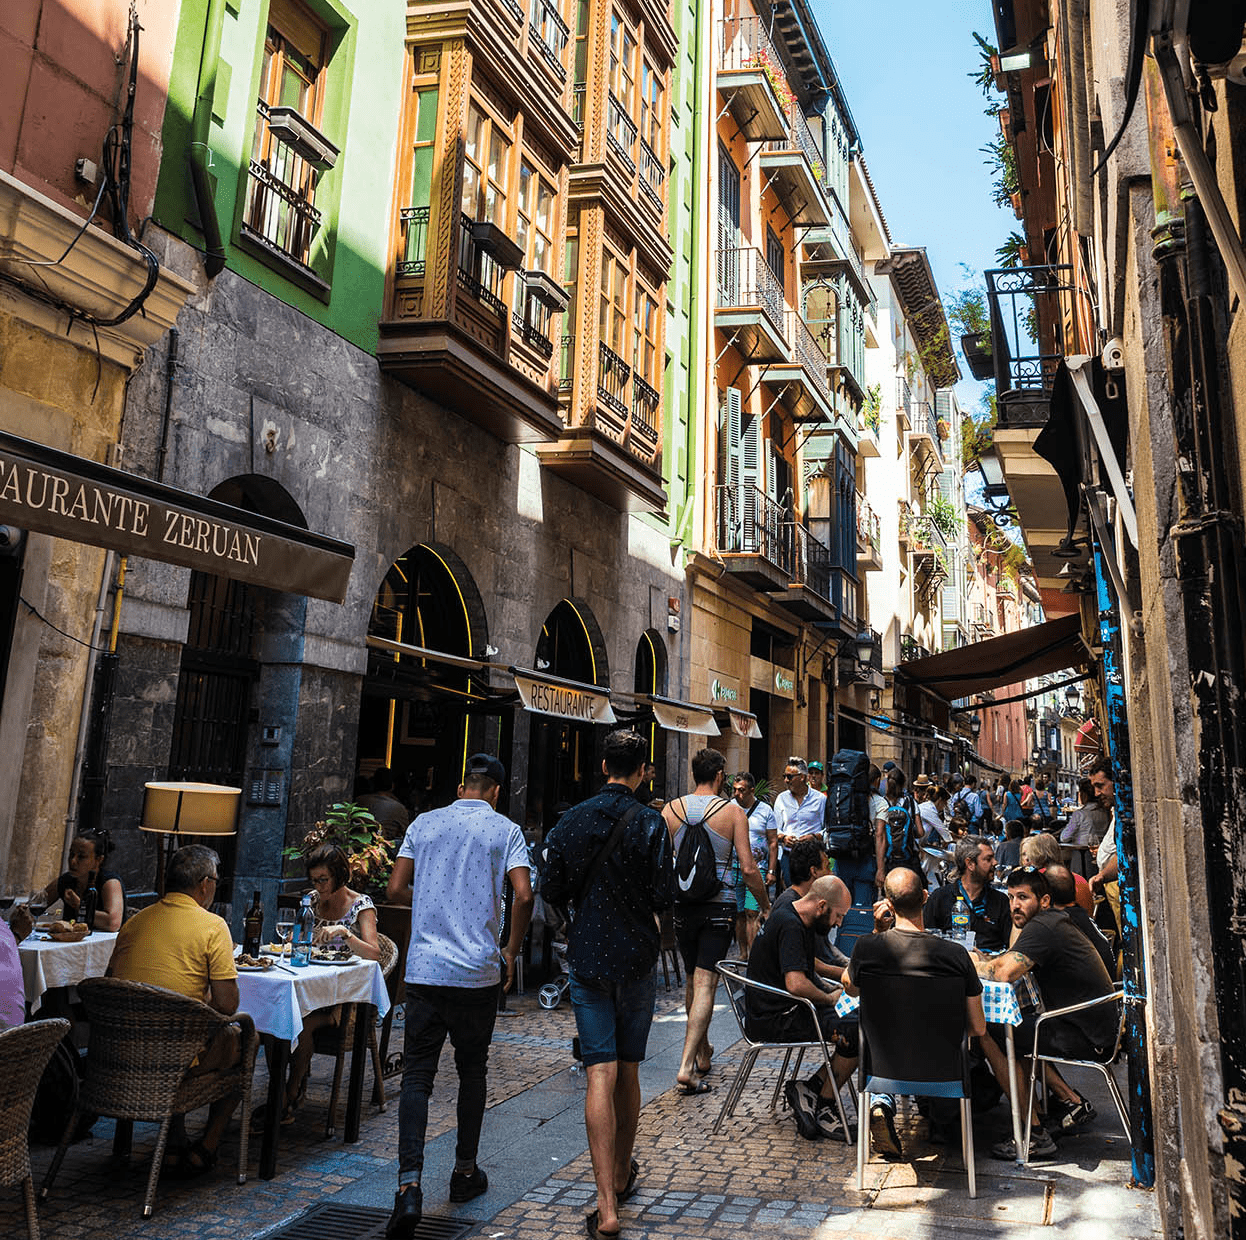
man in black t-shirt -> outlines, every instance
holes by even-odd
[[[924,911],[924,923],[928,928],[948,931],[952,929],[952,920],[956,899],[963,896],[970,911],[969,929],[975,933],[975,945],[986,950],[999,950],[1007,946],[1012,926],[1008,898],[992,884],[996,859],[991,842],[977,835],[968,835],[957,841],[953,854],[958,876],[956,881],[945,884],[932,892]]]
[[[973,1037],[983,1034],[986,1028],[982,1004],[982,986],[969,956],[961,945],[924,933],[923,911],[928,896],[921,877],[908,869],[895,869],[885,879],[885,898],[874,906],[875,932],[858,940],[843,979],[846,992],[856,995],[875,981],[897,976],[950,977],[963,981],[966,1028]],[[872,1147],[891,1159],[902,1158],[902,1151],[894,1125],[894,1101],[886,1095],[872,1097],[870,1117]]]
[[[1043,871],[1050,888],[1053,909],[1067,914],[1072,922],[1085,936],[1100,957],[1110,977],[1115,978],[1116,961],[1112,946],[1097,924],[1076,901],[1076,889],[1074,876],[1067,866],[1053,864],[1045,867]]]
[[[1112,994],[1113,983],[1099,955],[1065,912],[1052,908],[1050,890],[1045,874],[1033,867],[1022,867],[1009,875],[1009,896],[1013,923],[1020,931],[1010,950],[993,958],[975,960],[981,977],[1011,982],[1032,970],[1047,1009],[1054,1010]],[[1120,1018],[1119,1004],[1105,1004],[1043,1022],[1040,1049],[1066,1058],[1106,1060],[1114,1046]],[[1049,1087],[1064,1106],[1056,1108],[1056,1117],[1064,1128],[1092,1118],[1095,1111],[1052,1069],[1044,1073]],[[1002,1088],[1026,1090],[1029,1066],[1018,1062],[1018,1080],[1009,1083],[1004,1053],[993,1039],[983,1038],[982,1046]],[[1030,1156],[1049,1156],[1055,1152],[1054,1143],[1034,1112]],[[1035,1024],[1028,1019],[1014,1031],[1016,1047],[1023,1055],[1034,1048]],[[1016,1157],[1012,1138],[992,1149],[993,1156],[1004,1160]],[[1066,1113],[1074,1118],[1065,1125]]]
[[[746,1023],[750,1037],[764,1041],[789,1041],[813,1038],[807,1006],[794,1000],[807,999],[813,1002],[822,1036],[834,1046],[833,1081],[827,1078],[825,1065],[818,1071],[816,1092],[808,1082],[790,1080],[784,1088],[802,1138],[849,1139],[834,1109],[836,1092],[848,1079],[857,1063],[857,1021],[837,1017],[834,1010],[835,996],[816,979],[814,938],[840,924],[851,903],[851,895],[840,879],[830,875],[815,879],[804,896],[774,908],[754,942],[748,961],[747,978],[786,992],[791,1000],[747,987],[746,994]]]

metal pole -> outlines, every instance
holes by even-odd
[[[1129,755],[1129,728],[1123,676],[1120,611],[1110,583],[1099,538],[1092,538],[1097,597],[1108,749],[1115,768],[1115,816],[1121,932],[1124,963],[1123,974],[1126,996],[1145,999],[1146,987],[1137,846]],[[1126,1047],[1129,1075],[1130,1140],[1133,1178],[1141,1187],[1155,1186],[1154,1146],[1145,1020],[1142,1003],[1126,1003]]]

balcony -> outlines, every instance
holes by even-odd
[[[858,494],[856,502],[857,514],[857,568],[862,571],[877,571],[883,568],[881,550],[881,532],[880,519],[862,495]]]
[[[665,207],[665,190],[666,170],[661,161],[646,141],[642,138],[639,143],[640,149],[640,172],[639,185],[642,199],[646,200],[659,218],[663,215]]]
[[[936,468],[940,471],[945,467],[936,413],[929,402],[915,401],[910,404],[910,418],[911,428],[906,436],[911,453],[922,452]]]
[[[717,87],[728,104],[741,135],[750,142],[782,138],[787,131],[788,123],[778,88],[784,81],[785,73],[782,62],[772,43],[767,29],[758,16],[747,16],[720,20],[717,74]]]
[[[881,426],[881,394],[877,389],[867,392],[861,407],[858,419],[858,455],[867,458],[881,458],[880,436]]]
[[[635,175],[636,167],[635,150],[638,132],[636,124],[628,114],[622,103],[611,92],[608,96],[607,119],[607,141],[609,149],[615,153],[627,168],[629,177]]]
[[[567,75],[564,58],[569,36],[569,29],[552,0],[532,0],[530,27],[532,42],[542,59],[551,70],[559,84],[564,83]]]
[[[511,283],[522,278],[519,247],[496,226],[458,214],[449,246],[440,251],[429,240],[430,213],[427,207],[406,207],[399,212],[398,247],[393,260],[394,286],[390,318],[381,321],[377,355],[381,368],[476,426],[507,443],[550,442],[564,429],[558,407],[558,381],[553,369],[553,343],[532,318],[510,312]],[[430,300],[431,277],[437,263],[450,278],[444,306],[434,307]]]
[[[792,581],[794,574],[794,550],[789,532],[790,522],[789,512],[757,487],[720,484],[715,487],[717,519],[718,551],[729,571],[740,580],[762,591],[785,590]]]
[[[811,333],[803,317],[789,307],[786,311],[785,334],[792,345],[791,358],[765,368],[763,379],[781,390],[780,399],[795,422],[832,423],[836,415],[835,401],[828,379],[828,365],[826,355]]]
[[[790,547],[791,580],[786,589],[768,591],[773,602],[799,619],[852,636],[857,634],[856,577],[834,561],[832,551],[799,522],[789,521],[783,528]]]
[[[774,189],[792,222],[801,227],[820,227],[831,223],[831,214],[823,186],[824,170],[817,143],[804,116],[794,103],[790,110],[785,136],[767,142],[758,159],[762,174]]]
[[[537,446],[537,454],[542,466],[620,511],[664,513],[666,502],[661,470],[661,398],[659,392],[603,342],[598,341],[596,364],[577,386],[575,369],[577,360],[575,337],[562,337],[560,390],[567,403],[567,424],[556,443]]]
[[[898,378],[896,401],[898,431],[907,432],[913,427],[913,408],[915,401],[909,382],[904,378]]]
[[[735,247],[717,251],[717,296],[714,325],[733,339],[737,349],[753,363],[775,362],[789,359],[789,346],[785,335],[783,289],[757,247]]]

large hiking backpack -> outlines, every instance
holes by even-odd
[[[675,897],[676,903],[702,903],[713,899],[722,891],[722,883],[718,875],[717,857],[705,822],[728,803],[724,800],[695,824],[682,817],[677,809],[672,810],[684,826],[683,837],[674,860],[676,886]]]
[[[850,860],[872,855],[874,833],[870,813],[869,757],[862,751],[846,749],[839,751],[832,757],[826,772],[826,797],[824,823],[827,851],[834,858]]]
[[[886,871],[901,867],[920,870],[919,833],[918,818],[913,801],[907,796],[897,804],[889,806],[882,816],[885,824],[885,842],[884,863]]]

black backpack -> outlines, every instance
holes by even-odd
[[[869,757],[862,751],[846,749],[837,752],[831,759],[826,774],[826,796],[824,826],[828,854],[834,858],[850,860],[873,854],[874,827],[870,815]]]
[[[673,811],[684,827],[684,834],[674,860],[676,884],[675,899],[677,903],[701,903],[711,900],[722,891],[722,883],[718,876],[717,858],[705,823],[729,802],[723,801],[696,823],[690,823],[672,806]]]
[[[884,862],[886,871],[901,867],[921,870],[918,840],[918,818],[913,801],[907,795],[902,801],[887,808],[882,815],[885,826],[885,843]]]

